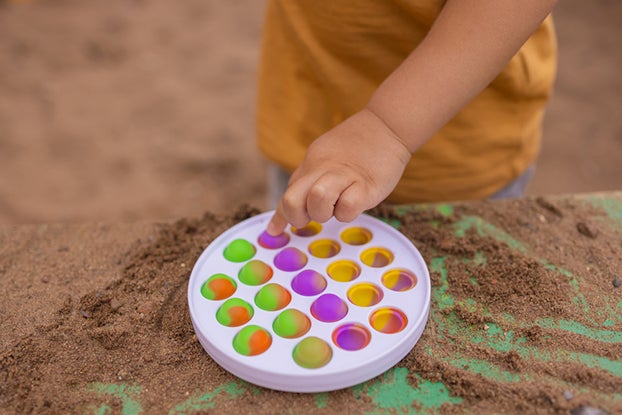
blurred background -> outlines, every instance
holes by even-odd
[[[265,209],[265,163],[255,147],[254,130],[257,67],[264,6],[263,0],[105,0],[57,0],[19,1],[0,0],[0,225],[51,222],[151,220],[200,215],[207,210],[225,214],[244,202]],[[554,97],[547,113],[542,151],[528,195],[544,195],[622,190],[622,28],[622,0],[560,0],[554,14],[559,38],[559,72]]]

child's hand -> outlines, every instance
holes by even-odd
[[[348,222],[353,220],[362,212],[379,204],[392,192],[412,155],[400,138],[395,135],[379,117],[370,110],[366,109],[357,113],[320,137],[310,146],[302,163],[292,175],[287,188],[267,228],[268,233],[275,235],[282,233],[288,223],[296,227],[301,227],[312,221],[325,222],[333,216],[341,221]]]

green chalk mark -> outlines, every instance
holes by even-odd
[[[521,380],[519,375],[499,368],[493,365],[489,362],[485,360],[462,358],[442,358],[445,362],[450,364],[455,367],[463,369],[473,373],[479,374],[485,377],[496,381],[511,382],[517,382]]]
[[[541,260],[545,268],[561,274],[567,277],[572,288],[574,292],[574,297],[572,300],[573,304],[581,307],[586,314],[586,318],[590,319],[591,321],[595,323],[595,321],[589,317],[590,308],[584,296],[580,291],[579,282],[571,272],[567,270],[557,266],[545,260]]]
[[[486,332],[488,337],[488,344],[493,348],[499,351],[507,352],[513,350],[520,350],[524,352],[528,348],[522,346],[527,343],[527,339],[524,337],[516,337],[514,331],[510,330],[504,330],[498,325],[494,323],[488,323],[489,328]]]
[[[327,393],[319,393],[315,394],[315,403],[317,408],[322,409],[327,407],[328,406],[329,398],[329,394]]]
[[[514,238],[508,233],[485,221],[481,217],[475,216],[465,216],[451,225],[454,229],[454,235],[458,237],[463,237],[466,235],[466,231],[473,227],[479,236],[489,236],[497,240],[506,244],[511,248],[519,251],[523,253],[527,253],[527,249],[526,245]]]
[[[609,372],[615,376],[622,378],[622,361],[615,361],[602,357],[584,353],[568,353],[569,359],[570,361],[577,360],[589,367],[594,368],[602,369]]]
[[[622,377],[622,362],[615,361],[605,358],[585,353],[571,352],[567,352],[561,351],[554,354],[525,346],[528,343],[524,337],[520,337],[516,338],[515,333],[511,330],[502,330],[496,323],[488,323],[489,328],[484,335],[475,331],[469,334],[469,340],[474,343],[481,343],[486,345],[491,348],[502,352],[515,351],[524,358],[533,358],[543,361],[567,361],[569,362],[578,361],[590,367],[596,367],[609,372],[618,377]],[[454,323],[457,317],[452,314],[454,333],[458,335],[458,324]]]
[[[607,304],[605,308],[607,313],[611,317],[607,319],[601,324],[604,326],[611,326],[617,323],[622,323],[622,300],[615,306],[615,310],[613,309]]]
[[[453,205],[449,204],[438,204],[436,208],[438,212],[442,215],[446,217],[452,216],[454,212],[454,210]]]
[[[520,351],[523,354],[529,354],[528,349],[521,346],[527,342],[524,337],[515,338],[515,333],[511,330],[504,330],[497,324],[493,322],[487,323],[488,329],[483,332],[471,332],[470,339],[473,343],[481,343],[486,344],[489,348],[494,349],[500,352],[508,352],[512,350]],[[453,320],[457,320],[458,316],[452,315]],[[459,323],[455,322],[455,326],[459,326]]]
[[[94,410],[94,414],[97,415],[107,415],[112,413],[112,408],[104,404],[98,408]]]
[[[586,200],[593,206],[602,210],[607,214],[610,219],[619,224],[622,225],[622,201],[617,199],[611,199],[599,197],[588,197]]]
[[[512,315],[508,313],[503,313],[502,316],[501,316],[504,321],[510,323],[514,323],[515,321],[515,317]]]
[[[447,294],[447,290],[449,286],[447,279],[447,274],[448,272],[445,266],[445,261],[448,257],[435,257],[431,259],[430,268],[432,271],[440,273],[441,277],[441,283],[440,287],[433,289],[433,296],[440,311],[441,310],[454,306],[454,300],[451,295]]]
[[[387,222],[387,223],[396,229],[400,229],[399,228],[401,225],[401,221],[397,219],[393,219]]]
[[[559,329],[577,334],[588,337],[595,340],[608,343],[622,343],[622,332],[610,330],[603,330],[592,328],[571,320],[559,320],[557,322],[550,318],[536,320],[536,324],[549,329]]]
[[[401,226],[401,221],[397,219],[379,218],[377,218],[389,225],[397,229]]]
[[[108,384],[95,382],[88,385],[87,390],[95,392],[101,395],[109,395],[122,401],[122,406],[121,415],[136,415],[142,412],[142,406],[137,399],[140,392],[140,387],[135,385],[130,386],[125,383],[117,384]],[[95,414],[106,414],[108,409],[111,408],[104,404],[96,410]]]
[[[488,259],[486,255],[481,251],[476,251],[476,252],[474,256],[470,261],[472,264],[477,265],[485,265],[488,263]]]
[[[474,299],[470,298],[466,298],[463,302],[464,307],[469,311],[471,312],[484,314],[488,314],[487,312],[479,307],[479,305]]]
[[[208,410],[215,407],[216,402],[214,402],[215,398],[223,393],[231,398],[235,398],[241,395],[246,391],[246,387],[239,382],[234,381],[216,388],[212,391],[193,396],[179,404],[169,411],[169,414],[174,414],[179,415]]]
[[[483,332],[479,331],[468,330],[460,317],[453,312],[446,315],[431,312],[430,317],[438,326],[440,336],[446,336],[452,338],[460,338],[467,342],[478,344],[483,344],[492,349],[502,352],[514,351],[526,358],[534,358],[543,361],[580,361],[593,367],[597,367],[618,376],[622,376],[622,362],[615,361],[585,353],[567,352],[561,352],[553,354],[533,348],[527,346],[527,341],[525,337],[517,337],[513,330],[505,330],[494,322],[487,323],[488,329]]]
[[[567,277],[573,291],[572,303],[583,310],[587,319],[595,325],[600,324],[594,319],[589,305],[585,297],[580,290],[579,278],[571,272],[552,263],[546,259],[538,257],[528,247],[528,245],[514,238],[504,231],[476,216],[465,216],[458,221],[452,224],[454,230],[454,234],[458,237],[465,237],[467,229],[474,228],[480,236],[489,236],[498,241],[506,244],[511,248],[519,251],[534,258],[539,262],[547,269],[561,274]],[[622,310],[622,305],[617,310],[612,310],[607,306],[605,310],[595,311],[601,320],[613,319],[615,321],[622,321],[622,314],[619,310]],[[611,215],[620,215],[622,218],[622,202],[610,199],[604,199],[609,201],[604,203]],[[487,261],[483,252],[480,257],[476,254],[472,260],[477,264],[481,261]],[[602,201],[603,199],[596,199]]]
[[[462,402],[462,398],[450,396],[448,389],[442,382],[430,382],[415,374],[414,376],[417,380],[417,387],[413,388],[408,381],[408,369],[403,367],[395,367],[382,374],[380,378],[352,387],[355,398],[364,393],[373,399],[375,409],[371,414],[393,413],[398,410],[404,413],[416,413],[413,404],[424,409],[437,409],[444,404],[457,404]]]
[[[398,205],[400,206],[395,206],[393,209],[395,213],[399,216],[403,216],[410,212],[415,210],[419,210],[420,205]]]

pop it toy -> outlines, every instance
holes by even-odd
[[[210,356],[225,369],[251,383],[278,390],[296,392],[315,392],[335,390],[358,384],[382,373],[397,363],[412,349],[421,335],[427,321],[430,302],[430,279],[424,260],[411,242],[394,228],[371,216],[362,215],[350,223],[342,223],[334,219],[322,224],[313,222],[302,228],[288,227],[282,235],[272,236],[264,232],[273,212],[266,212],[238,224],[217,237],[204,251],[195,264],[190,277],[188,295],[190,314],[198,339]]]

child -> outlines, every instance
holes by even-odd
[[[300,228],[312,220],[324,222],[333,217],[346,222],[385,200],[398,203],[486,198],[509,186],[524,188],[539,150],[542,116],[552,89],[556,66],[556,44],[550,15],[555,0],[334,0],[322,2],[311,0],[269,0],[265,24],[259,86],[258,143],[265,156],[293,174],[268,227],[269,234],[280,234],[289,223]]]

